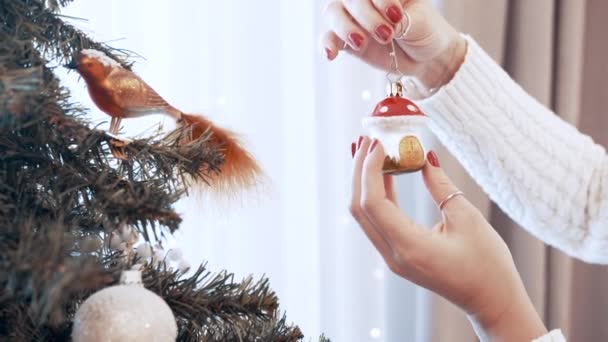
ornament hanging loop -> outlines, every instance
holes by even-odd
[[[391,63],[390,72],[387,72],[386,76],[389,83],[389,87],[388,92],[390,96],[403,96],[403,86],[401,82],[402,79],[405,75],[400,71],[399,66],[398,59],[396,55],[395,41],[393,39],[391,42],[391,53],[390,51]]]
[[[404,16],[400,23],[399,24],[400,30],[396,31],[399,33],[395,36],[397,37],[396,39],[402,40],[406,40],[406,38],[411,28],[412,24],[412,20],[407,10],[403,11]],[[407,21],[407,25],[404,25],[404,21]]]
[[[391,56],[391,70],[392,72],[397,74],[402,75],[402,73],[399,68],[399,64],[398,59],[396,55],[396,51],[395,42],[393,39],[391,42],[391,51],[389,55]]]
[[[392,97],[403,97],[404,93],[404,88],[400,80],[396,81],[389,84],[388,91],[388,95]]]

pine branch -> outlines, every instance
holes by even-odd
[[[189,180],[204,181],[220,170],[223,160],[221,151],[209,144],[210,133],[188,144],[180,143],[185,132],[177,130],[167,135],[155,134],[148,138],[133,140],[125,148],[129,161],[118,161],[112,158],[109,148],[112,138],[102,131],[93,128],[85,118],[87,111],[71,101],[69,92],[61,86],[49,65],[60,65],[69,62],[74,54],[86,47],[102,51],[128,68],[127,53],[93,41],[80,31],[62,21],[54,12],[72,0],[0,0],[0,144],[0,340],[23,341],[65,341],[70,339],[72,319],[82,301],[97,290],[117,283],[121,270],[129,267],[120,253],[113,252],[101,240],[114,230],[128,224],[138,230],[145,240],[162,239],[165,229],[172,233],[182,221],[172,205],[185,194]],[[202,265],[191,277],[163,267],[146,267],[144,274],[144,285],[163,297],[177,317],[180,341],[206,341],[229,340],[254,341],[298,341],[303,337],[298,327],[286,324],[285,316],[279,318],[278,301],[266,278],[255,282],[250,278],[235,283],[233,275],[225,272],[213,275]]]
[[[234,282],[234,275],[224,272],[214,275],[207,271],[203,264],[191,277],[186,277],[181,272],[170,270],[162,265],[158,267],[147,266],[144,271],[144,286],[160,295],[168,304],[176,317],[179,330],[178,341],[283,341],[288,342],[301,341],[303,336],[298,327],[288,324],[285,315],[278,319],[278,300],[274,292],[269,289],[268,279],[264,279],[254,282],[250,276],[241,282]],[[20,317],[18,321],[19,325],[6,334],[0,328],[0,336],[11,337],[16,341],[25,341],[34,336],[44,336],[44,340],[61,340],[61,336],[69,336],[71,324],[67,323],[51,326],[38,327],[27,314],[27,307],[13,303],[2,303],[0,311],[0,320],[6,321],[9,317]],[[119,278],[122,267],[112,267],[111,261],[106,274],[105,285],[115,284]],[[74,316],[76,304],[65,312],[69,315],[67,322]],[[78,295],[77,303],[87,295]]]
[[[149,240],[148,227],[154,227],[155,221],[174,231],[182,219],[169,208],[183,193],[184,176],[204,181],[209,174],[218,172],[223,159],[221,152],[207,145],[209,135],[186,145],[176,143],[181,135],[176,132],[160,139],[158,136],[135,141],[127,146],[127,154],[133,156],[132,160],[122,163],[118,171],[111,167],[107,158],[110,139],[104,132],[89,129],[86,122],[78,117],[85,111],[69,102],[69,92],[61,88],[50,70],[45,67],[35,67],[43,70],[44,82],[41,86],[22,93],[20,101],[16,104],[12,101],[3,107],[1,131],[6,139],[0,140],[0,155],[12,173],[19,171],[21,178],[9,180],[8,184],[17,184],[4,199],[23,204],[24,209],[39,208],[52,216],[58,216],[48,211],[48,201],[40,197],[40,192],[26,187],[39,187],[35,180],[42,179],[50,189],[44,193],[54,200],[57,193],[65,194],[56,206],[60,212],[67,207],[77,207],[76,212],[65,217],[79,217],[88,222],[88,226],[101,228],[124,223],[138,226]],[[47,62],[28,44],[15,44],[4,51],[9,57],[0,53],[0,60],[21,60],[29,55],[31,65],[43,65]],[[8,63],[0,66],[6,76],[2,78],[5,91],[0,95],[0,99],[14,99],[15,79],[8,76],[17,72]],[[34,163],[36,168],[27,167],[27,163]],[[93,217],[98,217],[97,222],[91,222]],[[157,230],[151,229],[155,238]],[[207,175],[199,170],[208,170]],[[24,167],[31,173],[23,172]],[[57,175],[53,179],[47,175]]]
[[[256,282],[250,277],[235,283],[233,274],[223,272],[213,275],[205,269],[205,265],[201,265],[192,276],[186,278],[177,271],[169,272],[165,269],[148,267],[144,273],[144,282],[147,288],[162,296],[172,309],[176,317],[180,333],[178,341],[217,341],[238,340],[238,336],[244,341],[299,341],[303,336],[297,327],[287,325],[285,317],[278,319],[278,299],[275,293],[270,289],[268,279],[262,279]]]
[[[33,42],[36,49],[46,56],[50,56],[61,64],[68,64],[74,55],[82,49],[93,49],[101,51],[117,61],[125,68],[130,69],[133,64],[126,62],[130,55],[129,51],[117,49],[90,39],[86,34],[61,20],[52,12],[57,9],[57,1],[48,1],[49,9],[46,2],[41,0],[28,0],[12,1],[4,0],[0,9],[0,22],[4,24],[3,29],[8,36],[13,36],[13,40]],[[67,4],[68,0],[61,0],[59,4],[63,5]]]
[[[48,19],[48,11],[37,1],[1,1],[0,18],[5,25],[0,30],[0,122],[0,251],[0,300],[4,303],[22,303],[28,307],[28,315],[38,325],[48,322],[53,325],[65,317],[63,303],[77,298],[77,294],[105,286],[103,275],[108,271],[104,264],[73,249],[81,239],[111,231],[125,224],[135,226],[147,240],[162,237],[161,225],[173,232],[182,220],[171,207],[184,193],[184,178],[203,179],[218,170],[223,160],[221,152],[209,146],[207,136],[186,145],[177,144],[180,132],[133,141],[126,150],[134,158],[116,167],[111,159],[108,145],[111,138],[102,131],[91,129],[83,118],[86,111],[70,101],[68,91],[60,86],[47,61],[31,41],[38,39],[38,44],[54,45],[54,36],[36,36],[36,32],[49,32],[47,20],[39,20],[39,15]],[[74,235],[72,239],[65,239],[66,234]],[[204,175],[200,170],[209,170]]]
[[[51,11],[55,12],[59,10],[60,8],[65,6],[74,1],[72,0],[46,0],[46,7],[50,9]]]

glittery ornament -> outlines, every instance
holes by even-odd
[[[385,173],[396,174],[418,171],[423,167],[426,161],[425,152],[420,135],[426,124],[427,118],[417,106],[410,100],[402,97],[402,86],[400,81],[392,82],[389,96],[377,104],[371,116],[363,119],[363,125],[368,131],[371,138],[377,139],[381,142],[386,154],[383,170]]]
[[[161,297],[143,287],[141,277],[141,272],[137,270],[123,271],[120,285],[112,286],[97,292],[88,298],[80,307],[75,315],[72,333],[73,342],[119,342],[123,341],[138,342],[158,342],[175,341],[177,334],[177,327],[174,316],[171,310]]]
[[[392,69],[397,78],[392,80],[390,72],[387,77],[390,82],[388,96],[378,103],[370,116],[363,119],[363,125],[368,131],[371,138],[379,140],[384,148],[386,155],[383,168],[383,173],[396,174],[419,171],[426,163],[425,151],[420,137],[422,130],[426,126],[427,116],[411,101],[403,96],[404,88],[400,80],[404,76],[399,69],[394,42],[392,42]]]

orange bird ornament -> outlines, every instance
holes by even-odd
[[[234,133],[230,131],[219,127],[203,116],[197,115],[185,114],[168,103],[151,87],[132,71],[126,69],[102,52],[90,49],[86,49],[79,52],[73,61],[66,67],[77,70],[87,84],[88,91],[94,103],[105,113],[111,117],[109,133],[118,135],[122,118],[133,118],[150,114],[162,113],[171,117],[181,126],[190,129],[190,135],[181,143],[187,143],[197,139],[209,129],[212,133],[210,142],[222,150],[224,155],[224,162],[221,167],[219,174],[211,176],[210,183],[213,188],[222,192],[231,192],[254,185],[261,171],[256,161],[240,144]],[[114,153],[118,158],[126,159],[123,153]]]

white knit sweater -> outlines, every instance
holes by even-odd
[[[468,48],[464,63],[451,81],[430,98],[418,102],[419,106],[432,118],[430,128],[441,141],[496,203],[514,220],[536,237],[574,257],[590,263],[608,263],[608,158],[604,149],[529,95],[469,37],[465,36]],[[555,332],[539,341],[560,341],[561,333]]]
[[[608,159],[605,150],[529,95],[468,36],[468,49],[464,63],[451,81],[430,98],[417,103],[432,119],[429,127],[494,201],[513,219],[538,238],[574,257],[590,263],[608,263]]]

